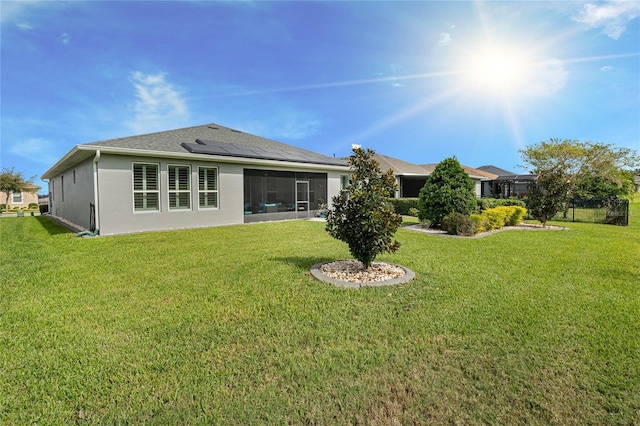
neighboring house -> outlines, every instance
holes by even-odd
[[[483,183],[483,193],[486,196],[501,198],[518,197],[524,197],[531,183],[536,181],[537,176],[530,174],[520,175],[497,167],[492,165],[486,165],[477,168],[480,170],[497,175],[497,177],[491,181]]]
[[[379,162],[381,170],[384,171],[391,169],[396,177],[399,188],[396,194],[396,198],[415,198],[419,197],[419,192],[425,184],[428,176],[432,173],[435,168],[436,164],[430,164],[418,165],[375,153],[374,158]],[[477,197],[489,196],[483,192],[483,185],[498,177],[497,175],[481,170],[462,165],[461,166],[469,176],[474,184]]]
[[[330,202],[348,180],[349,166],[345,161],[215,124],[193,127],[77,145],[41,177],[49,180],[49,213],[88,230],[99,229],[101,235],[227,225],[261,221],[311,217],[321,204]]]
[[[28,207],[32,203],[38,203],[38,196],[37,191],[41,188],[37,186],[32,184],[26,184],[24,189],[29,189],[29,191],[15,192],[10,193],[8,201],[8,206],[14,207],[24,208]],[[0,203],[5,204],[7,200],[6,199],[6,194],[2,194]]]

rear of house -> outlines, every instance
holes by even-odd
[[[49,181],[49,210],[52,215],[89,230],[99,229],[100,234],[104,235],[237,224],[260,221],[311,217],[338,193],[350,170],[344,161],[218,125],[212,124],[151,134],[78,145],[42,176]]]

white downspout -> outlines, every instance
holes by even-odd
[[[96,230],[100,230],[99,200],[98,187],[99,189],[98,180],[98,164],[100,157],[100,150],[96,150],[96,154],[93,161],[93,172],[94,196],[95,214],[96,226]]]

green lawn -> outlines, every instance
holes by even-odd
[[[297,221],[86,239],[77,238],[43,217],[0,218],[0,424],[140,423],[165,424],[533,424],[639,424],[640,414],[640,201],[633,203],[630,227],[563,222],[571,231],[509,231],[477,239],[441,237],[400,230],[396,235],[403,245],[397,253],[379,258],[413,269],[418,279],[402,286],[346,290],[313,280],[308,271],[314,263],[349,257],[346,245],[329,237],[322,223]]]

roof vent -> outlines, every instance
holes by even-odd
[[[233,132],[239,133],[243,133],[241,131],[234,129],[229,129]]]
[[[208,125],[208,128],[217,130],[220,128],[214,125]]]

